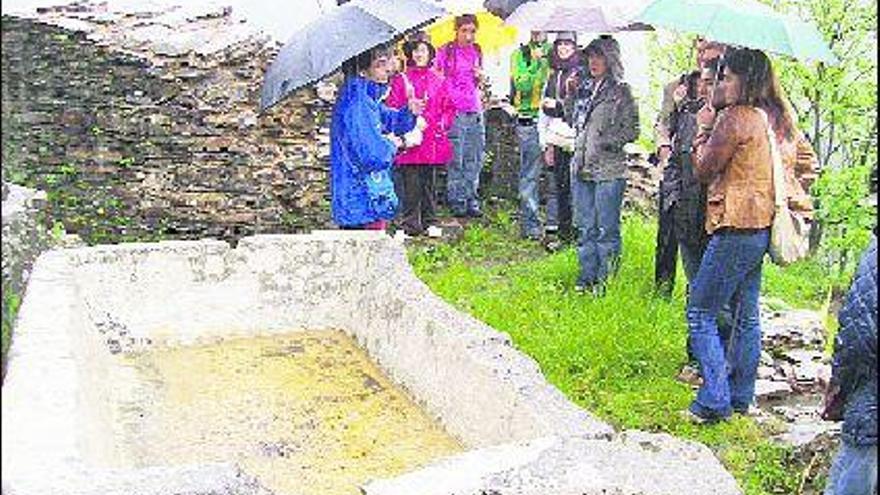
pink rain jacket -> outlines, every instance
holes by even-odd
[[[423,133],[423,139],[420,145],[403,150],[396,156],[395,165],[444,165],[452,159],[452,146],[447,135],[457,112],[449,96],[448,87],[443,77],[429,67],[410,67],[405,73],[414,91],[415,98],[424,98],[426,94],[428,98],[422,117],[426,120],[427,126]],[[406,106],[408,101],[406,85],[403,77],[399,74],[393,77],[390,84],[390,92],[384,103],[391,108],[401,108]]]

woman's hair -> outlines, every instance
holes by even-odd
[[[403,48],[403,52],[406,59],[406,63],[407,67],[416,66],[413,56],[416,49],[421,45],[425,45],[428,49],[429,54],[428,65],[431,65],[436,55],[436,49],[429,41],[422,39],[418,39],[404,43]]]
[[[358,75],[360,72],[369,68],[375,60],[383,56],[389,57],[393,56],[393,49],[387,45],[380,45],[357,55],[343,62],[342,67],[342,71],[346,77],[352,77]]]
[[[456,16],[454,20],[454,26],[456,31],[461,27],[468,24],[473,24],[477,28],[479,28],[479,23],[477,18],[475,14],[461,14],[463,15]]]
[[[687,92],[687,98],[693,100],[698,99],[698,89],[697,85],[700,78],[701,72],[697,70],[690,73],[686,74],[681,77],[680,83],[686,84]]]
[[[731,72],[741,77],[742,81],[741,91],[737,103],[763,108],[769,115],[776,131],[786,138],[791,138],[795,131],[794,113],[784,94],[767,55],[763,51],[744,48],[729,48],[724,56],[722,70]]]

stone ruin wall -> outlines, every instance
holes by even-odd
[[[48,191],[49,222],[60,222],[90,243],[137,239],[214,237],[229,240],[260,233],[294,232],[330,226],[328,179],[329,155],[329,116],[332,109],[332,84],[302,90],[263,116],[257,114],[260,83],[280,44],[221,7],[194,9],[144,7],[108,8],[106,4],[88,2],[41,10],[31,18],[2,17],[2,158],[4,179]],[[499,111],[487,114],[489,164],[484,171],[484,196],[516,198],[518,156],[512,122]],[[640,162],[634,164],[628,203],[650,208],[655,176]],[[440,176],[437,189],[442,192],[444,177]]]
[[[312,90],[303,90],[262,117],[256,113],[262,74],[278,48],[265,37],[242,23],[234,23],[227,9],[191,18],[169,12],[109,12],[83,5],[42,12],[36,19],[2,18],[2,90],[3,174],[7,180],[35,185],[48,191],[52,217],[93,243],[129,236],[143,238],[153,232],[176,238],[216,237],[229,239],[252,233],[295,231],[328,223],[327,179],[329,134],[325,124],[331,106]]]

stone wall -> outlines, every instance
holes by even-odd
[[[155,234],[180,238],[214,237],[235,238],[247,233],[289,231],[327,224],[327,102],[317,98],[314,89],[303,90],[266,115],[256,115],[260,80],[277,47],[258,31],[232,18],[228,10],[182,12],[173,8],[162,12],[111,11],[95,3],[40,11],[34,19],[2,18],[2,79],[3,162],[6,176],[12,181],[40,186],[49,192],[50,214],[93,243],[134,236],[143,239]]]

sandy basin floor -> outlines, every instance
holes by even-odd
[[[143,353],[117,356],[119,367],[114,371],[127,386],[114,386],[109,404],[114,440],[108,462],[117,467],[135,467],[215,461],[234,461],[279,495],[358,494],[357,485],[373,478],[391,477],[419,467],[436,458],[462,451],[462,447],[387,379],[358,346],[342,332],[298,332],[280,336],[230,339],[216,344],[151,350]]]

